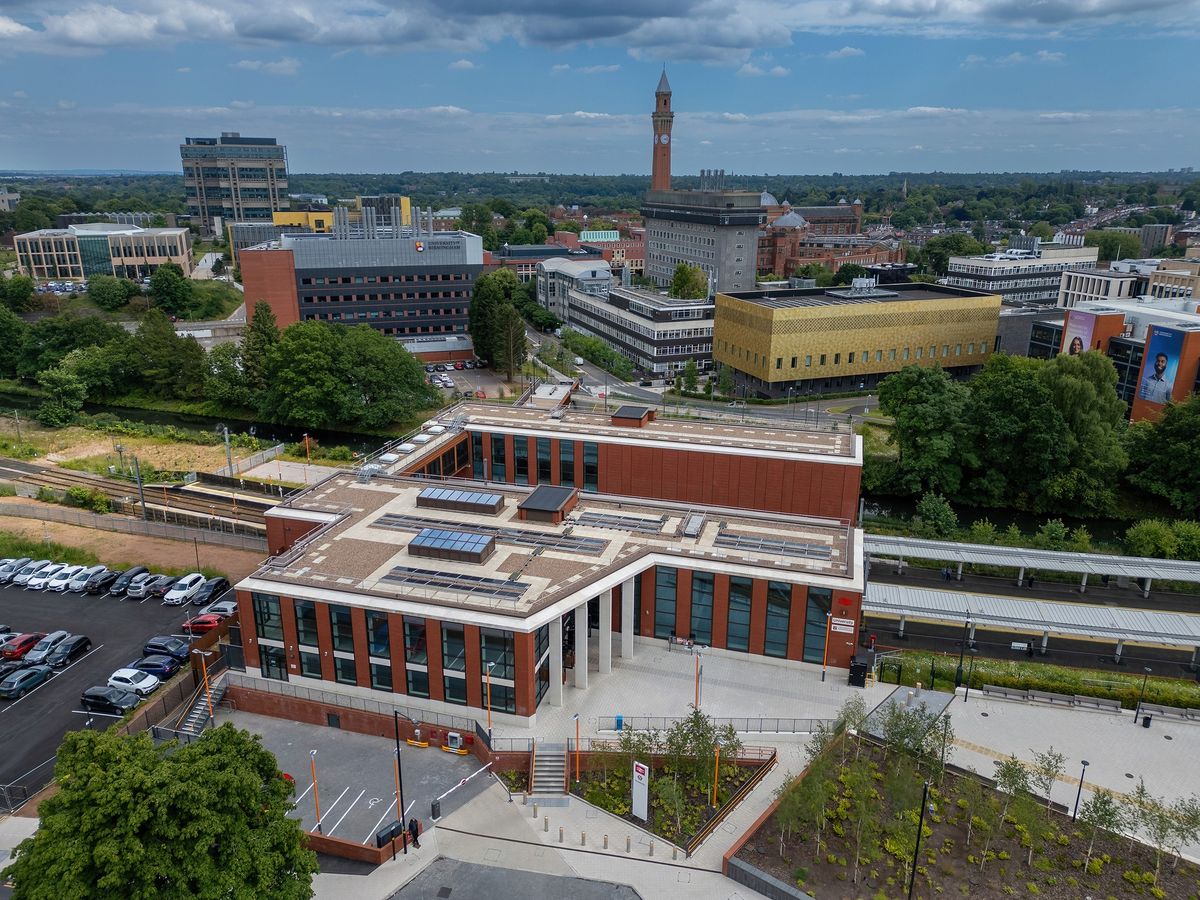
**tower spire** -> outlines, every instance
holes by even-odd
[[[652,115],[653,137],[651,190],[669,190],[671,177],[671,133],[673,122],[673,113],[671,109],[671,90],[664,65],[663,70],[655,92],[655,108]]]

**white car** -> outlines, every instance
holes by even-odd
[[[107,681],[107,686],[134,692],[143,697],[147,696],[160,686],[160,679],[156,676],[138,669],[128,668],[122,668],[113,673]]]
[[[88,580],[93,576],[107,571],[107,567],[103,565],[97,565],[83,568],[70,581],[68,588],[71,592],[82,592],[85,590]]]
[[[25,585],[27,589],[36,590],[42,590],[46,588],[50,582],[67,565],[60,563],[51,563],[33,574],[28,580]]]
[[[183,577],[177,582],[172,587],[165,595],[163,601],[165,605],[182,605],[188,603],[206,581],[206,577],[201,573],[192,573]]]
[[[47,591],[63,592],[66,591],[71,582],[85,567],[80,565],[67,565],[60,569],[49,581],[46,586]]]
[[[210,614],[216,614],[228,617],[237,612],[239,608],[236,600],[221,600],[201,609],[198,615]]]
[[[11,582],[15,584],[26,585],[30,579],[44,568],[54,564],[49,560],[44,559],[42,560],[33,561],[22,567],[13,577]]]

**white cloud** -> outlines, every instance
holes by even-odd
[[[856,57],[861,57],[865,55],[865,51],[859,48],[851,46],[844,46],[837,50],[826,53],[824,58],[831,59],[840,59]]]
[[[569,64],[556,64],[551,67],[551,73],[557,74],[569,71],[571,67]]]
[[[29,95],[23,90],[17,90],[12,92],[12,97],[19,99],[26,99]]]
[[[604,74],[618,72],[622,67],[618,64],[610,64],[608,65],[596,65],[580,68],[577,71],[584,74]]]
[[[1017,50],[1007,55],[1000,57],[995,60],[995,64],[1002,66],[1017,65],[1026,62],[1028,58],[1022,53]]]
[[[967,68],[978,66],[989,65],[1002,67],[1007,66],[1022,65],[1028,63],[1056,64],[1065,61],[1065,53],[1040,49],[1031,57],[1020,51],[1014,51],[1008,54],[991,58],[972,53],[963,59],[960,67]]]
[[[58,100],[56,105],[59,110],[74,110],[78,105],[77,101],[64,99]]]
[[[585,111],[576,111],[571,114],[574,118],[584,120],[600,120],[613,119],[612,115],[605,113]]]
[[[254,108],[256,104],[252,101],[242,100],[234,100],[229,103],[230,108],[240,110],[245,110]]]
[[[0,38],[9,38],[24,37],[33,33],[33,30],[26,26],[7,16],[0,16]]]
[[[477,65],[469,59],[461,58],[451,63],[450,63],[448,69],[459,71],[468,71],[476,69]]]
[[[781,65],[776,65],[771,68],[768,73],[773,77],[783,77],[789,75],[791,70]]]
[[[1039,114],[1039,119],[1046,121],[1081,121],[1093,118],[1089,112],[1068,111],[1062,111],[1060,112],[1051,112]]]
[[[769,68],[764,68],[765,64],[759,65],[748,61],[737,70],[736,75],[744,77],[760,77],[764,76],[783,77],[789,75],[791,70],[781,65],[776,65]]]
[[[292,57],[284,57],[278,60],[271,61],[243,59],[231,65],[235,68],[250,71],[260,71],[268,74],[282,76],[295,76],[299,71],[301,66],[300,61]]]
[[[1042,50],[1037,50],[1036,57],[1039,62],[1048,63],[1058,63],[1064,61],[1066,55],[1062,52]]]
[[[178,67],[176,70],[177,73],[186,74],[191,72],[191,67]]]

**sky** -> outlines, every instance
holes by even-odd
[[[949,171],[1159,170],[1200,165],[1200,94],[1191,75],[1199,49],[1200,0],[607,0],[595,4],[553,0],[0,0],[0,169],[117,169],[179,172],[178,146],[184,136],[213,136],[223,131],[275,137],[287,146],[293,172],[505,171],[614,174],[650,171],[652,93],[665,64],[674,94],[674,172],[719,168],[743,174],[804,174]]]

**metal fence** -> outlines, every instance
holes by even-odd
[[[25,773],[12,783],[0,786],[0,813],[13,813],[40,791],[53,781],[56,756],[52,757]]]
[[[285,444],[281,443],[274,446],[253,454],[243,459],[234,462],[231,471],[229,466],[223,466],[216,470],[216,475],[231,477],[270,460],[282,453],[285,448]]]
[[[198,739],[201,735],[177,730],[164,726],[155,725],[150,728],[152,737],[156,743],[162,743],[173,740],[177,741],[182,745],[186,745]]]
[[[123,516],[94,514],[86,511],[50,506],[36,506],[24,504],[0,504],[0,515],[56,522],[121,533],[203,543],[255,551],[267,550],[266,538],[260,534],[240,534],[157,522]],[[204,517],[196,516],[201,522]]]
[[[716,718],[711,720],[716,727],[733,726],[734,731],[740,734],[810,734],[821,724],[829,724],[833,719],[811,718],[763,718]],[[613,716],[609,717],[599,717],[597,730],[601,732],[618,732],[625,729],[636,731],[665,731],[685,719],[681,717],[638,717]]]
[[[280,484],[227,476],[204,472],[196,472],[195,482],[221,487],[228,487],[247,494],[256,494],[276,501],[281,500],[297,489],[286,487]]]

